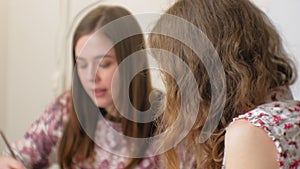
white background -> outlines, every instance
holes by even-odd
[[[45,108],[55,97],[55,73],[57,76],[57,64],[58,60],[64,58],[64,40],[66,40],[66,33],[75,15],[83,8],[96,0],[67,0],[62,2],[61,0],[33,0],[29,1],[13,0],[0,0],[0,84],[0,128],[5,131],[10,141],[16,140],[21,137],[32,122],[42,113]],[[263,0],[257,0],[264,10],[271,18],[281,34],[288,52],[300,63],[300,24],[299,20],[300,16],[300,0],[294,0],[285,1],[279,0],[265,1]],[[130,9],[133,13],[150,12],[160,12],[167,8],[173,1],[171,0],[154,0],[150,1],[132,0],[120,0],[116,1],[106,1],[106,3],[123,4]],[[300,99],[300,79],[292,87],[295,98]]]

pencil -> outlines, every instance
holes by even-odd
[[[1,137],[2,137],[8,149],[13,157],[13,158],[17,159],[16,156],[11,147],[4,134],[1,129],[0,131]]]

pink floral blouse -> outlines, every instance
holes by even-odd
[[[292,100],[292,96],[289,91],[289,87],[277,87],[271,94],[267,99],[267,103],[256,108],[248,112],[233,119],[233,122],[239,119],[243,119],[247,120],[254,125],[264,130],[273,141],[277,149],[278,155],[278,159],[277,159],[280,169],[300,169],[300,106],[300,102]],[[223,159],[223,165],[225,162]],[[224,164],[223,167],[225,169]]]
[[[39,169],[48,168],[49,166],[58,162],[57,155],[58,146],[64,130],[64,124],[68,121],[70,110],[68,105],[70,98],[71,100],[70,92],[66,92],[57,99],[54,103],[49,106],[39,119],[34,122],[23,138],[12,144],[13,149],[25,166],[29,169]],[[123,169],[129,160],[128,158],[119,156],[108,152],[95,144],[95,155],[94,160],[81,161],[79,160],[73,159],[74,164],[74,168],[79,169]],[[108,135],[105,127],[102,127],[103,121],[98,123],[96,131],[96,138],[104,138],[110,145],[115,146],[126,152],[127,143],[121,140],[115,141]],[[134,168],[136,169],[151,169],[158,168],[158,159],[155,157],[147,157],[142,160],[139,165]],[[113,128],[121,130],[121,124],[119,123],[110,122]]]

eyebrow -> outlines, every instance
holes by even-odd
[[[113,56],[111,55],[106,54],[104,55],[98,55],[94,57],[93,56],[93,60],[97,60],[105,57],[113,58]],[[76,60],[85,60],[85,58],[81,56],[75,56],[76,58]]]

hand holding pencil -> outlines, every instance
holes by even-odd
[[[0,156],[0,169],[26,169],[22,163],[16,159],[16,156],[13,151],[10,145],[3,132],[0,129],[0,133],[1,137],[6,145],[11,155],[12,156]]]

